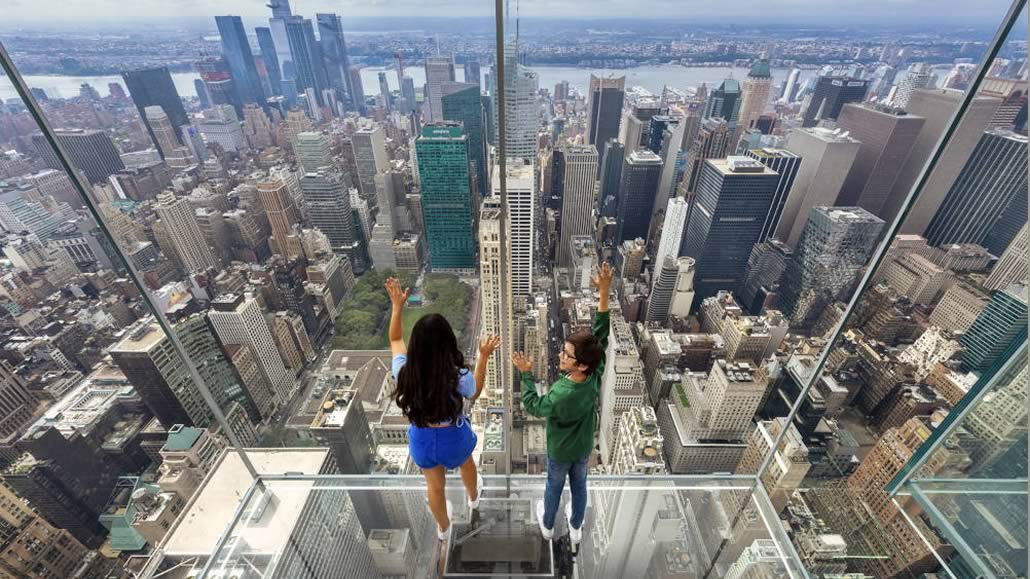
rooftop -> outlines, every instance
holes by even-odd
[[[162,450],[170,451],[183,451],[191,449],[203,433],[201,429],[190,427],[185,427],[182,425],[174,425],[169,431],[167,440]]]
[[[183,558],[210,555],[223,532],[232,520],[252,480],[235,450],[227,449],[218,460],[168,534],[161,549],[166,557],[173,556]],[[289,472],[317,474],[328,456],[328,449],[272,449],[254,448],[244,450],[260,474],[271,474]],[[315,483],[310,480],[284,483],[291,492],[280,492],[274,514],[276,529],[292,529]],[[269,532],[269,527],[258,522],[238,529],[244,536],[248,545],[261,552],[278,552],[288,538],[288,533]]]
[[[119,342],[110,348],[111,351],[122,352],[131,352],[135,353],[148,352],[160,343],[165,337],[164,333],[156,322],[144,320],[139,325],[127,328],[127,335]]]

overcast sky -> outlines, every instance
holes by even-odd
[[[1009,0],[733,0],[725,3],[707,0],[519,0],[519,14],[527,17],[654,18],[710,21],[725,18],[728,23],[745,20],[752,24],[762,22],[836,25],[861,22],[866,24],[881,21],[885,23],[962,26],[990,26],[997,23],[1009,5]],[[0,29],[13,25],[89,23],[104,25],[156,19],[179,20],[186,16],[204,19],[219,14],[235,14],[243,17],[248,28],[259,24],[270,16],[264,0],[1,0],[3,16]],[[295,14],[313,17],[316,12],[334,12],[344,17],[491,16],[494,3],[490,0],[292,0],[291,5]],[[505,0],[513,11],[516,0]]]

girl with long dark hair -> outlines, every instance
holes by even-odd
[[[450,324],[440,314],[428,314],[419,319],[411,331],[409,343],[405,344],[402,334],[403,307],[409,295],[409,289],[402,289],[399,280],[391,277],[385,283],[392,305],[389,338],[393,357],[392,368],[397,385],[392,398],[409,421],[409,447],[412,460],[422,469],[426,482],[429,507],[437,523],[439,540],[445,541],[450,531],[450,503],[445,499],[446,470],[458,468],[467,493],[469,510],[477,508],[483,483],[471,456],[478,440],[463,412],[463,398],[476,402],[484,387],[488,360],[500,343],[498,336],[485,336],[479,345],[479,354],[474,374],[469,371]]]

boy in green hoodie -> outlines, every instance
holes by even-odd
[[[521,374],[522,401],[527,413],[546,418],[548,461],[548,476],[544,499],[536,503],[536,513],[543,537],[548,540],[552,539],[555,519],[566,478],[570,481],[571,503],[565,507],[572,543],[580,543],[587,502],[587,469],[589,458],[594,448],[594,436],[597,426],[597,410],[610,326],[608,301],[613,272],[607,262],[603,264],[591,282],[600,292],[599,305],[591,333],[581,332],[570,336],[564,343],[559,356],[559,367],[564,375],[551,386],[547,394],[542,396],[537,393],[534,378],[531,372],[532,362],[521,353],[515,353],[511,358]]]

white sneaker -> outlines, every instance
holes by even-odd
[[[544,524],[544,514],[545,510],[544,501],[541,499],[536,502],[536,513],[539,527],[542,535],[545,540],[550,541],[553,537],[553,529],[546,528]]]
[[[446,510],[450,524],[446,530],[442,529],[437,524],[437,531],[438,539],[442,542],[447,541],[453,527],[453,518],[452,514],[453,510],[453,506],[450,500],[446,500]]]
[[[477,495],[475,501],[467,496],[467,503],[470,511],[478,508],[483,493],[484,485],[484,481],[481,473],[477,473]]]
[[[565,509],[567,517],[570,539],[573,544],[580,544],[582,537],[582,528],[574,528],[571,522],[572,514],[571,502],[566,504],[566,508]]]

